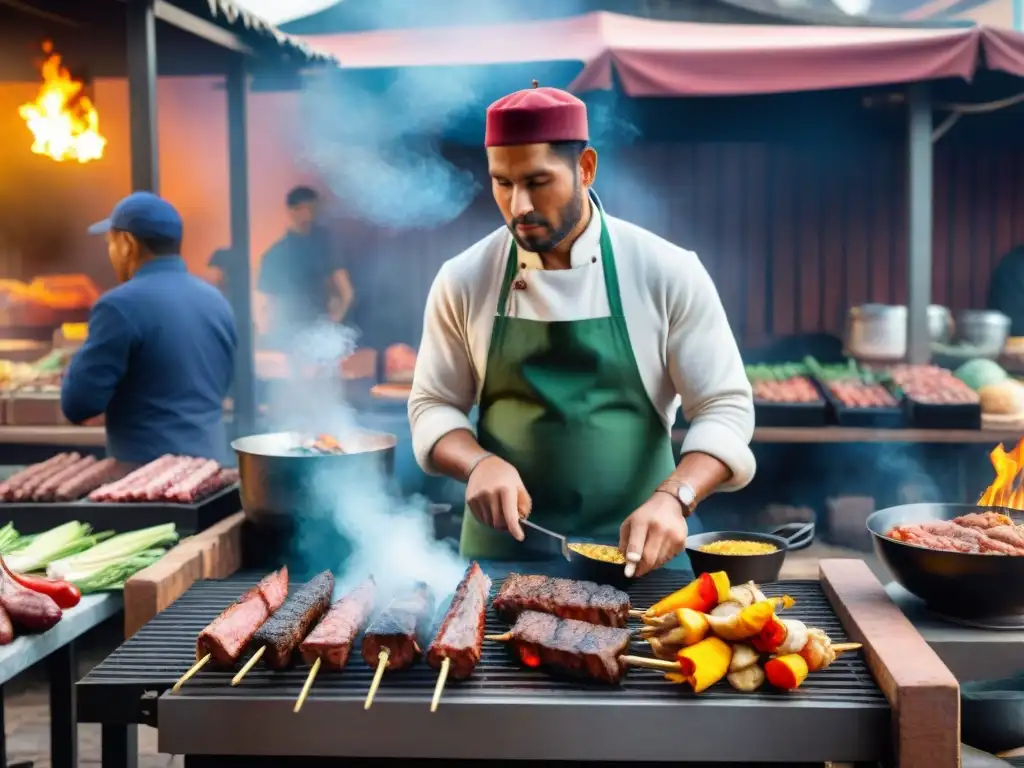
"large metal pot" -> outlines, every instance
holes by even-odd
[[[856,359],[878,361],[896,361],[905,358],[907,347],[907,307],[878,304],[867,304],[849,309],[846,345],[847,354]]]
[[[288,432],[270,433],[239,438],[231,444],[238,457],[241,502],[248,522],[247,561],[253,567],[269,567],[283,563],[296,572],[309,573],[326,568],[337,568],[350,549],[334,523],[334,515],[340,506],[360,497],[368,488],[366,478],[375,476],[388,481],[393,475],[396,437],[390,434],[365,431],[344,439],[345,454],[309,455],[299,452],[307,435]]]
[[[957,332],[960,340],[981,348],[1001,351],[1009,334],[1011,323],[1010,318],[998,311],[982,310],[967,310],[958,314],[957,321]]]

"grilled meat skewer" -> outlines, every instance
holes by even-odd
[[[626,627],[630,609],[630,599],[626,593],[612,587],[591,582],[549,577],[540,575],[524,575],[512,573],[503,583],[493,602],[494,611],[505,623],[514,624],[521,612],[530,611],[548,613],[563,619],[571,619],[611,627]]]
[[[417,660],[421,653],[420,640],[429,627],[435,610],[434,596],[426,583],[417,583],[409,592],[392,599],[385,609],[371,624],[367,629],[362,642],[362,656],[367,665],[375,669],[375,674],[365,701],[364,709],[370,708],[385,670],[397,671],[409,667]]]
[[[334,577],[330,571],[324,571],[288,597],[283,604],[253,635],[250,645],[257,648],[265,648],[265,665],[271,669],[283,669],[290,665],[293,653],[312,628],[323,616],[330,606],[334,583]]]
[[[414,664],[421,652],[419,641],[428,629],[434,612],[435,600],[430,588],[425,583],[418,583],[409,593],[395,597],[367,629],[362,642],[362,656],[367,665],[374,668],[378,666],[380,653],[386,652],[388,657],[386,669],[390,671],[402,670]]]
[[[469,678],[480,660],[486,621],[487,600],[491,586],[491,580],[474,560],[470,565],[458,587],[436,635],[427,652],[427,664],[440,672],[430,710],[435,712],[448,675],[458,680]]]
[[[268,575],[225,610],[198,635],[196,645],[196,660],[200,661],[209,654],[215,663],[222,666],[230,666],[236,663],[256,632],[283,604],[288,594],[288,572],[286,566]]]
[[[299,649],[304,661],[312,665],[317,658],[330,669],[340,670],[346,665],[352,648],[359,634],[365,627],[373,609],[376,593],[376,584],[371,576],[357,587],[333,604],[323,618],[300,645]]]
[[[631,633],[629,629],[597,625],[572,619],[562,619],[550,614],[524,610],[520,615],[512,629],[503,635],[484,637],[488,640],[511,643],[522,663],[529,667],[550,666],[568,674],[614,685],[619,684],[625,676],[633,657],[624,657],[630,645]],[[673,670],[679,665],[650,659],[651,663],[668,664]]]

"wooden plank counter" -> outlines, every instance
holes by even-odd
[[[242,560],[242,546],[241,537],[244,514],[239,512],[202,532],[183,540],[153,565],[128,579],[124,587],[125,639],[130,638],[151,619],[170,605],[198,580],[224,578],[239,570]]]
[[[104,427],[76,426],[7,426],[0,426],[0,444],[52,445],[56,446],[93,447],[104,447],[106,442],[106,432]]]
[[[994,445],[1001,442],[1016,443],[1024,434],[1021,430],[998,429],[962,430],[904,429],[877,429],[842,427],[790,428],[761,427],[755,429],[753,443],[823,444],[858,443],[970,444]],[[675,429],[672,433],[673,440],[678,443],[685,437],[686,429]]]

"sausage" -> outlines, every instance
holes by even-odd
[[[53,495],[57,501],[69,501],[79,499],[110,480],[118,473],[118,462],[112,458],[106,458],[87,468],[75,477],[67,480],[58,487]]]
[[[60,453],[43,462],[28,466],[13,475],[0,485],[0,498],[10,501],[14,491],[33,478],[61,464],[69,454]]]
[[[65,467],[81,459],[80,453],[61,454],[61,460],[49,466],[45,470],[34,475],[12,491],[10,501],[24,501],[30,498],[38,487],[50,477],[61,471]]]
[[[201,462],[186,476],[167,489],[163,495],[165,499],[173,502],[186,503],[193,501],[196,497],[198,491],[204,483],[216,476],[220,469],[219,463],[212,460],[198,460]]]
[[[94,456],[88,456],[61,468],[59,472],[49,477],[36,488],[32,495],[33,500],[39,502],[53,501],[55,491],[67,481],[75,478],[98,461]]]

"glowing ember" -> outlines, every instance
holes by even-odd
[[[540,666],[541,662],[539,654],[535,648],[524,646],[519,646],[519,654],[523,664],[528,667],[535,668]]]
[[[47,156],[59,162],[71,160],[83,163],[102,158],[107,141],[98,131],[98,113],[91,101],[83,92],[84,84],[72,79],[67,69],[62,66],[60,55],[53,52],[52,44],[47,42],[42,46],[47,58],[42,67],[43,84],[35,100],[20,106],[19,113],[34,136],[32,152]]]
[[[1022,439],[1012,451],[1007,453],[1000,443],[991,453],[990,458],[997,477],[982,495],[978,504],[984,506],[1001,507],[1019,510],[1024,509],[1024,439]]]

